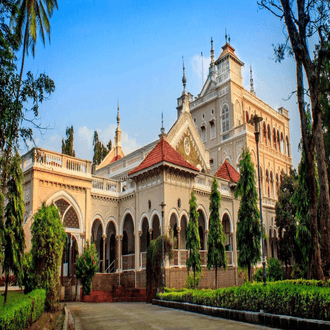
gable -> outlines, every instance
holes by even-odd
[[[202,162],[197,150],[196,145],[193,140],[189,131],[188,129],[182,136],[181,139],[176,147],[176,151],[185,159],[191,164],[200,169],[203,169]]]

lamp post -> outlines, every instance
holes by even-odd
[[[254,125],[255,131],[255,133],[254,131],[257,148],[257,155],[258,175],[259,189],[260,209],[261,232],[262,250],[262,254],[263,274],[263,280],[265,286],[266,284],[267,278],[266,273],[266,269],[265,252],[263,234],[263,227],[262,206],[261,185],[260,172],[259,151],[259,144],[260,126],[260,122],[264,119],[261,117],[259,117],[256,113],[253,118],[249,121],[249,123]]]
[[[166,205],[163,201],[160,205],[162,210],[161,212],[162,216],[162,294],[164,294],[165,278],[165,266],[164,249],[164,209]]]

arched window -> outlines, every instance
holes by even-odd
[[[247,110],[246,112],[246,123],[250,122],[249,121],[249,115]]]
[[[279,185],[279,177],[277,172],[276,177],[276,193],[278,191]]]
[[[276,131],[274,127],[273,132],[273,147],[277,150],[276,135]]]
[[[271,195],[273,195],[274,191],[274,182],[273,173],[274,172],[270,171],[270,185]]]
[[[283,134],[281,131],[280,138],[280,149],[283,154],[284,152],[284,143]]]
[[[229,110],[227,105],[224,105],[222,109],[222,133],[226,133],[225,132],[229,131]]]
[[[287,153],[288,157],[290,157],[290,153],[289,140],[287,135],[286,139],[286,143]]]
[[[263,122],[263,135],[265,146],[267,143],[267,137],[266,128],[266,124],[267,123]]]
[[[279,152],[281,152],[280,143],[280,138],[279,131],[277,131],[277,144]]]
[[[266,186],[267,196],[270,197],[270,193],[269,180],[269,173],[267,168],[266,173]]]
[[[263,175],[262,168],[260,165],[260,175],[261,189],[261,195],[263,195]]]

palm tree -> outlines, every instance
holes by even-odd
[[[37,33],[38,27],[44,46],[45,44],[45,34],[47,34],[50,42],[50,25],[49,18],[53,15],[54,8],[58,9],[57,0],[17,0],[15,3],[18,9],[18,13],[11,16],[11,24],[17,37],[19,44],[23,46],[23,52],[19,83],[17,93],[17,99],[19,98],[20,86],[21,84],[24,66],[25,56],[29,51],[29,47],[31,47],[33,57],[35,57],[35,47],[37,39]]]

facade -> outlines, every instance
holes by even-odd
[[[34,148],[22,157],[25,178],[24,195],[26,214],[24,225],[27,249],[31,247],[30,229],[34,214],[43,202],[57,205],[68,235],[68,243],[64,255],[61,270],[62,285],[74,284],[73,270],[76,255],[81,254],[86,243],[92,238],[96,245],[100,261],[99,268],[100,273],[93,282],[93,289],[111,290],[113,285],[141,288],[145,287],[146,250],[150,241],[164,232],[176,236],[175,259],[166,262],[166,286],[184,287],[187,271],[185,266],[188,253],[186,246],[186,230],[189,219],[189,202],[191,191],[195,191],[198,204],[202,262],[206,266],[207,256],[207,242],[209,223],[209,198],[213,176],[217,177],[222,198],[220,214],[225,229],[228,270],[219,273],[219,283],[224,286],[238,284],[240,280],[237,267],[236,228],[239,200],[235,200],[233,192],[239,178],[238,165],[243,148],[250,148],[253,162],[257,164],[254,128],[248,122],[255,113],[262,117],[260,141],[260,162],[264,223],[268,238],[265,243],[267,256],[276,256],[275,200],[282,170],[287,173],[292,164],[290,148],[289,112],[283,108],[275,110],[259,99],[253,89],[253,81],[251,72],[251,90],[247,91],[243,86],[241,71],[243,64],[237,57],[232,46],[226,42],[218,59],[214,60],[213,42],[211,40],[211,59],[209,74],[200,94],[196,98],[186,91],[186,77],[183,73],[183,93],[177,100],[177,120],[166,134],[162,127],[159,139],[127,155],[122,152],[119,107],[117,115],[117,126],[114,147],[92,175],[90,161],[80,159],[38,148]],[[214,288],[214,272],[204,269],[201,286]],[[162,202],[166,205],[162,216]]]

